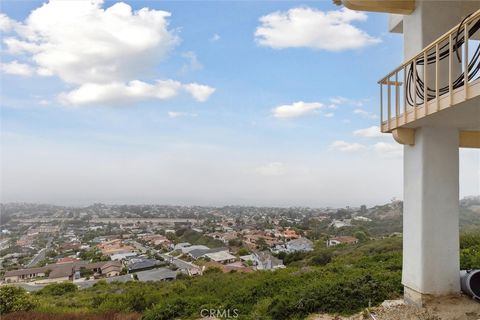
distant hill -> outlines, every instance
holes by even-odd
[[[370,218],[372,222],[363,222],[355,221],[354,225],[360,225],[366,229],[372,236],[386,235],[396,232],[402,232],[403,223],[402,219],[403,215],[403,201],[395,201],[388,204],[376,206],[369,208],[367,212],[363,216]],[[460,210],[459,223],[462,231],[470,231],[476,229],[480,229],[480,196],[470,196],[460,200]]]

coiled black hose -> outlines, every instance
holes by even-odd
[[[407,73],[405,86],[407,103],[411,106],[415,105],[416,98],[420,99],[420,101],[424,101],[424,89],[426,84],[424,82],[419,76],[417,71],[414,77],[414,69],[417,66],[424,66],[425,64],[424,57],[422,56],[416,60],[416,66],[415,66],[413,62],[409,65]],[[459,50],[465,43],[465,39],[464,32],[460,32],[465,30],[464,23],[471,15],[471,14],[462,20],[457,29],[456,35],[453,40],[455,41],[452,45],[452,50],[456,53],[457,59],[461,64],[462,61]],[[480,70],[480,45],[478,45],[468,65],[468,71],[467,82],[478,79],[477,75]],[[438,49],[439,61],[441,61],[450,56],[449,41]],[[463,72],[452,82],[452,89],[456,89],[464,86],[465,77]],[[473,24],[471,26],[468,31],[468,37],[471,38],[480,28],[480,19]],[[427,85],[426,89],[427,97],[427,101],[436,98],[436,90],[431,88]],[[434,64],[436,63],[436,51],[427,54],[427,65]],[[449,92],[449,85],[437,89],[440,96]],[[413,83],[416,87],[416,97],[414,98],[412,87]]]

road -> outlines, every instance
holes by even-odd
[[[50,248],[52,243],[53,239],[54,238],[50,237],[47,242],[47,243],[46,247],[40,250],[33,258],[25,267],[26,268],[30,268],[35,266],[36,265],[46,257],[46,254]]]

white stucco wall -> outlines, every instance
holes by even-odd
[[[459,192],[459,163],[458,130],[450,128],[438,128],[425,127],[417,129],[415,146],[404,146],[404,195],[405,199],[404,208],[404,250],[402,282],[406,286],[420,293],[433,294],[446,294],[459,292],[459,224],[458,220],[459,210],[458,206]]]

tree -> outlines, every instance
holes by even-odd
[[[358,239],[361,242],[366,241],[368,238],[365,232],[361,231],[358,231],[354,233],[354,237]]]
[[[326,250],[322,250],[314,255],[311,260],[312,264],[317,265],[325,265],[331,262],[332,258],[332,254],[331,252]]]
[[[30,297],[24,288],[9,285],[5,286],[0,286],[0,314],[5,314],[10,312],[27,311],[33,309],[35,305],[33,300],[31,296]]]
[[[242,245],[242,240],[237,238],[235,239],[231,239],[228,241],[228,245],[231,247],[238,247]]]
[[[168,232],[170,233],[166,233],[166,238],[171,241],[172,241],[176,240],[176,236],[175,233]]]
[[[82,278],[85,277],[89,277],[93,275],[94,274],[93,270],[88,269],[84,267],[80,267],[80,275]]]
[[[240,256],[248,255],[249,253],[248,249],[247,249],[243,247],[239,249],[237,253]]]

